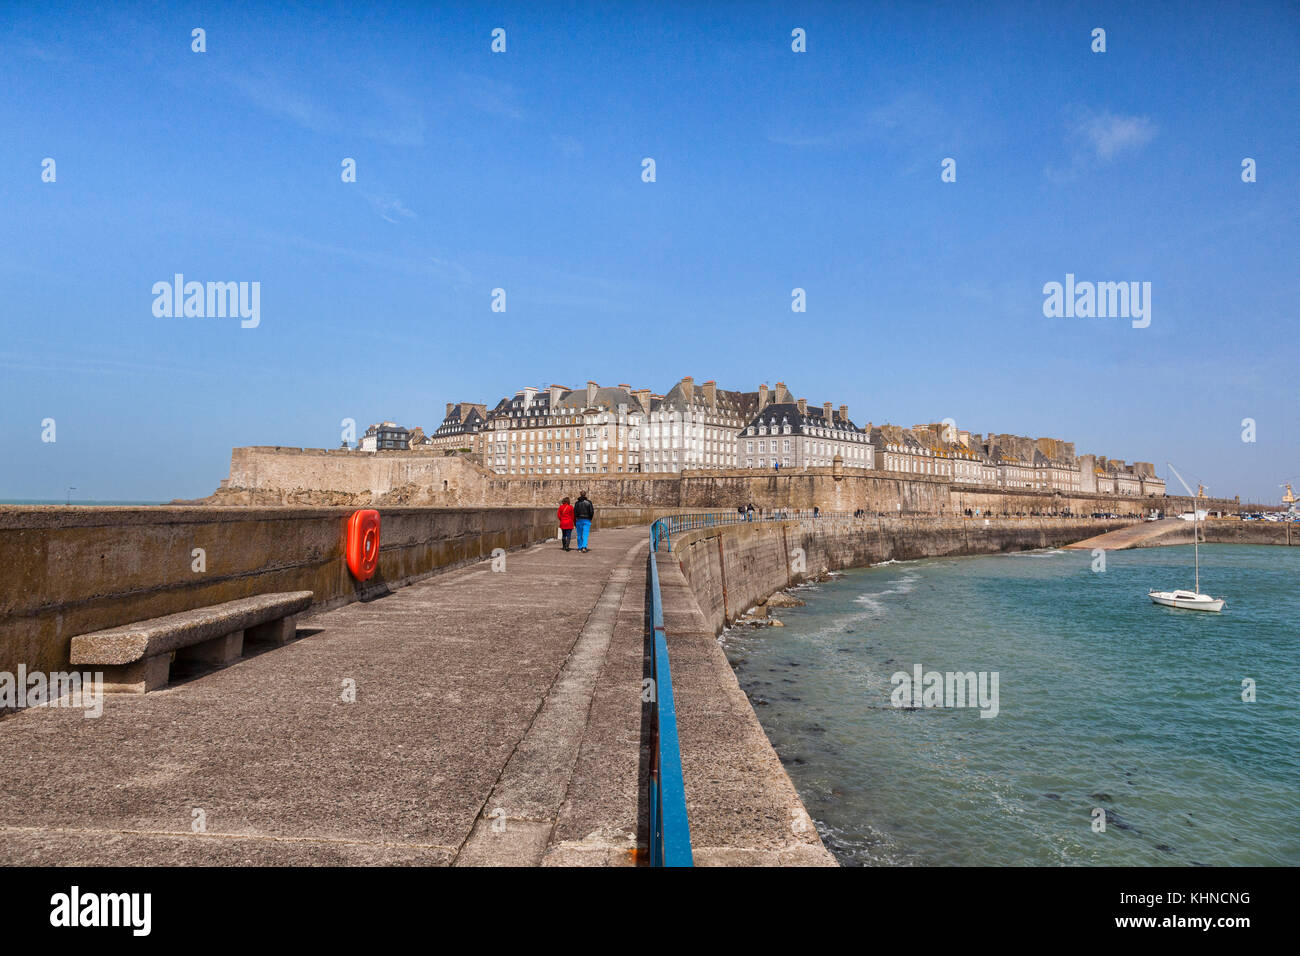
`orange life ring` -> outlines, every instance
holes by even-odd
[[[358,581],[365,581],[372,577],[377,568],[380,543],[380,514],[374,510],[358,510],[348,518],[345,554],[346,562],[351,573]]]

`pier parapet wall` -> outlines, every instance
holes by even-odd
[[[557,535],[554,508],[382,508],[381,551],[377,574],[362,586],[349,575],[344,559],[345,527],[351,508],[254,507],[246,508],[170,507],[140,508],[11,507],[0,509],[0,561],[7,570],[0,596],[0,672],[67,670],[72,636],[269,592],[309,590],[316,594],[310,614],[374,596],[442,570],[489,558],[495,548],[517,549]],[[649,522],[650,517],[639,510],[601,509],[596,527]]]

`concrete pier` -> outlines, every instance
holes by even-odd
[[[646,860],[648,810],[644,788],[648,756],[642,682],[646,674],[647,530],[639,527],[594,532],[591,553],[564,552],[551,541],[483,562],[425,579],[385,595],[300,619],[296,637],[283,645],[270,644],[222,669],[174,674],[172,685],[145,695],[108,695],[97,719],[61,705],[27,709],[0,722],[0,864],[165,864],[635,865]],[[702,616],[697,611],[670,615],[672,666],[678,692],[688,799],[702,842],[698,863],[831,863],[830,859]],[[687,586],[670,561],[667,594]]]
[[[646,827],[639,794],[645,528],[595,533],[590,554],[564,553],[552,542],[508,554],[500,573],[488,561],[413,584],[378,600],[355,603],[300,621],[296,640],[145,696],[108,695],[98,719],[66,707],[32,708],[0,721],[0,862],[11,864],[537,864],[543,862],[633,864]]]
[[[1194,544],[1193,521],[1175,517],[1150,522],[1146,521],[1070,544],[1067,548],[1079,550],[1101,549],[1109,551],[1151,547]],[[1300,533],[1293,533],[1293,522],[1244,521],[1234,518],[1218,519],[1212,518],[1197,523],[1195,527],[1200,533],[1202,543],[1215,543],[1292,546],[1300,544]]]
[[[637,865],[648,844],[646,659],[647,528],[597,529],[590,554],[566,553],[552,540],[468,563],[300,617],[295,636],[247,646],[245,656],[214,671],[202,660],[172,671],[172,684],[146,695],[108,695],[97,718],[69,706],[35,706],[0,720],[0,864],[222,864]],[[1056,545],[1115,528],[1120,523],[1053,519],[825,519],[721,526],[679,534],[659,561],[689,816],[696,864],[785,865],[834,864],[715,639],[719,629],[754,602],[800,578],[794,556],[810,573],[898,557],[981,553]],[[424,549],[414,513],[402,549]],[[541,533],[545,522],[528,512],[530,533]],[[468,538],[459,555],[488,550]]]

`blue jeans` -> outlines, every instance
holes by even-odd
[[[591,523],[591,519],[576,519],[575,523],[577,535],[577,548],[582,549],[587,548]]]

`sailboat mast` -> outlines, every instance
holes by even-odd
[[[1195,570],[1195,593],[1199,594],[1199,532],[1198,527],[1199,511],[1196,498],[1193,498],[1194,518],[1194,548]]]
[[[1167,462],[1167,466],[1172,474],[1176,476],[1191,498],[1193,507],[1194,552],[1195,572],[1195,592],[1199,595],[1199,530],[1198,526],[1199,518],[1199,509],[1197,496],[1190,488],[1171,463]]]

